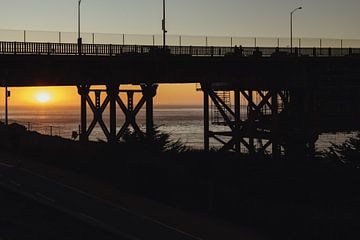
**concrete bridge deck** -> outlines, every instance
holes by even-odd
[[[264,49],[253,49],[252,55],[244,54],[251,49],[241,51],[231,48],[222,48],[200,47],[192,50],[201,49],[203,55],[179,54],[165,54],[159,49],[141,53],[140,46],[135,53],[131,51],[133,46],[113,46],[118,47],[125,47],[128,51],[117,54],[106,55],[102,54],[84,54],[80,56],[68,52],[64,55],[61,51],[61,46],[66,44],[55,44],[60,50],[48,54],[44,53],[49,49],[41,48],[48,44],[34,43],[26,47],[28,43],[23,43],[15,50],[7,46],[0,56],[0,76],[2,85],[13,86],[66,86],[77,85],[85,83],[93,85],[98,85],[111,83],[124,84],[157,83],[172,83],[223,82],[249,89],[258,89],[279,88],[283,89],[303,87],[308,87],[309,83],[313,86],[324,86],[323,79],[340,79],[342,84],[360,84],[357,80],[359,75],[360,57],[355,54],[348,54],[353,50],[348,50],[345,56],[313,56],[297,54],[291,55],[278,49],[272,49],[272,55],[261,55]],[[220,51],[224,55],[211,55],[212,51]],[[73,48],[76,44],[70,44],[68,50]],[[8,43],[0,42],[1,47]],[[38,53],[36,49],[43,50]]]

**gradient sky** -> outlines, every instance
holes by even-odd
[[[296,13],[295,20],[296,34],[303,37],[354,38],[360,38],[360,0],[354,0],[220,0],[167,0],[168,30],[170,34],[252,36],[263,37],[278,36],[283,37],[289,35],[289,13],[291,9],[300,6],[304,7],[303,11]],[[153,34],[161,32],[161,0],[82,0],[82,30],[88,32],[123,33],[142,33]],[[1,0],[0,21],[0,29],[50,30],[61,31],[76,31],[77,17],[77,0]]]
[[[220,0],[167,0],[167,26],[169,34],[203,35],[214,36],[289,37],[289,11],[301,5],[304,9],[294,15],[294,35],[303,37],[346,38],[360,39],[360,0],[354,0]],[[82,32],[116,33],[161,34],[162,0],[82,0]],[[0,17],[0,29],[43,30],[77,32],[77,0],[1,0]],[[24,89],[13,89],[11,103],[15,105],[33,104],[36,93],[40,91],[49,91],[53,94],[52,104],[69,104],[79,103],[75,88],[59,88],[58,90]],[[201,94],[195,91],[195,85],[180,86],[161,86],[156,102],[172,104],[201,104]]]

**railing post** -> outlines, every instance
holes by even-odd
[[[112,44],[109,44],[109,55],[112,56]]]
[[[328,56],[332,56],[332,50],[330,46],[328,49]]]
[[[17,53],[17,43],[15,42],[13,42],[13,45],[14,55],[18,54]]]
[[[340,43],[340,50],[342,56],[343,54],[343,41],[341,38]]]
[[[352,55],[352,48],[349,48],[349,55]]]

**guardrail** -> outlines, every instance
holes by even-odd
[[[238,46],[249,47],[290,48],[290,37],[250,37],[228,36],[208,36],[182,35],[166,34],[166,44],[169,46],[198,46],[231,47]],[[163,39],[162,34],[142,34],[92,33],[82,32],[81,35],[83,44],[102,44],[125,45],[144,45],[149,46],[162,45]],[[77,43],[77,32],[38,31],[30,30],[8,30],[0,29],[0,41],[9,42],[40,42],[63,43]],[[293,47],[304,48],[360,48],[360,39],[342,39],[320,38],[307,38],[293,37]]]
[[[34,55],[75,55],[98,56],[117,56],[127,54],[154,54],[163,52],[162,46],[136,45],[124,45],[102,44],[82,44],[79,48],[79,45],[75,43],[48,43],[26,42],[0,42],[0,54],[11,54]],[[291,48],[251,47],[241,47],[243,46],[227,47],[199,46],[166,46],[166,52],[171,54],[178,55],[205,56],[224,56],[228,55],[249,56],[262,56],[285,55],[291,54]],[[296,56],[317,56],[321,57],[338,56],[345,56],[355,54],[360,54],[360,48],[297,48],[293,48],[292,54]]]

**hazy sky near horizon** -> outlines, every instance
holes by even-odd
[[[289,36],[289,12],[300,5],[305,8],[294,15],[294,28],[297,36],[306,37],[347,38],[360,38],[360,0],[354,0],[225,0],[167,0],[167,18],[169,34],[237,36],[271,37],[276,36],[285,37]],[[154,34],[161,33],[161,10],[162,0],[82,0],[82,31],[87,32]],[[77,31],[77,0],[1,0],[0,21],[0,29],[48,30],[61,31]]]

